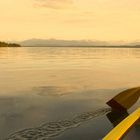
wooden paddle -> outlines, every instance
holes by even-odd
[[[131,107],[136,103],[140,96],[140,87],[138,87],[134,88],[128,89],[120,93],[113,98],[109,101],[107,103],[111,108],[119,111],[125,111]]]

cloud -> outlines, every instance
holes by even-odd
[[[64,9],[72,7],[73,3],[73,0],[35,0],[35,6],[38,7],[42,7],[54,9]]]

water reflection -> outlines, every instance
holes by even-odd
[[[34,48],[30,47],[24,47],[20,48],[0,48],[0,59],[8,58],[13,59],[19,58],[24,59],[26,59],[27,58],[36,60],[41,59],[41,60],[46,59],[50,60],[51,59],[80,59],[99,59],[106,58],[106,59],[110,58],[119,59],[123,59],[140,58],[140,49],[138,48],[91,48],[85,47],[87,48],[74,47],[70,48],[62,47],[58,48],[54,47],[38,47]]]
[[[7,140],[22,139],[28,140],[29,139],[37,140],[40,139],[46,139],[60,135],[60,134],[68,129],[72,128],[77,127],[83,123],[84,122],[92,119],[106,114],[107,117],[114,127],[127,117],[129,114],[127,111],[128,107],[127,109],[117,108],[117,110],[115,105],[115,108],[113,103],[112,108],[103,108],[96,111],[88,112],[83,113],[74,117],[70,119],[65,120],[61,120],[54,122],[49,122],[42,125],[38,127],[26,129],[15,133],[11,135],[7,138]],[[138,96],[137,97],[138,92],[140,96],[140,88],[138,87],[139,88],[134,88],[126,90],[120,93],[112,99],[110,100],[116,99],[117,103],[123,100],[125,104],[129,104],[129,108],[132,107],[137,100]],[[52,93],[52,87],[45,87],[45,89],[50,90]],[[131,102],[129,102],[131,98],[132,101],[133,99],[133,103]],[[53,89],[53,92],[56,92],[56,90],[54,91]],[[121,95],[121,98],[118,98],[118,96],[120,97]],[[110,106],[112,105],[110,104],[109,104]]]
[[[106,127],[113,128],[105,116],[105,114],[110,112],[110,107],[107,112],[99,113],[95,112],[96,110],[105,108],[106,106],[105,102],[110,99],[123,89],[139,85],[140,73],[140,49],[126,48],[114,48],[116,49],[108,48],[67,48],[63,47],[59,48],[39,47],[34,48],[28,47],[23,47],[19,48],[0,48],[0,124],[0,140],[15,132],[30,127],[36,130],[40,127],[40,124],[47,124],[47,130],[49,122],[58,122],[57,120],[65,121],[67,118],[70,122],[70,127],[74,127],[72,121],[75,116],[79,116],[88,113],[85,118],[85,122],[89,118],[94,118],[98,113],[97,117],[100,119],[99,115],[103,115],[106,121]],[[113,124],[112,114],[116,115],[114,112],[107,115]],[[95,113],[93,117],[89,114],[90,110]],[[102,129],[102,135],[106,133],[105,129]],[[56,128],[54,128],[53,135],[56,135]],[[93,127],[97,127],[97,121]],[[84,130],[87,134],[89,129]],[[53,133],[48,131],[44,133]],[[101,127],[104,126],[101,122]],[[23,136],[26,133],[22,133]]]
[[[115,111],[117,110],[113,110],[107,114],[107,117],[112,124],[114,128],[116,125],[117,125],[129,115],[127,111],[121,112]]]
[[[21,48],[0,48],[0,63],[1,61],[0,66],[1,68],[17,70],[20,68],[23,69],[34,69],[38,67],[39,68],[64,68],[85,68],[83,67],[90,68],[95,68],[96,65],[93,66],[93,62],[97,63],[98,59],[106,61],[112,61],[112,59],[116,59],[112,62],[120,62],[123,60],[130,59],[128,60],[133,59],[134,64],[136,60],[140,58],[140,49],[138,48],[88,48],[79,48],[81,47],[73,48],[75,47],[70,48],[62,47],[58,48],[54,47],[38,47],[34,48],[30,47],[23,47]],[[7,65],[1,65],[6,63]],[[22,60],[22,65],[21,63]],[[71,67],[68,66],[70,65]]]

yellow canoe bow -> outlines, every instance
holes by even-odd
[[[140,108],[139,108],[131,114],[120,123],[111,131],[102,139],[105,140],[120,140],[128,131],[128,129],[129,131],[131,127],[136,124],[136,123],[140,118]]]

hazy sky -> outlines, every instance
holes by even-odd
[[[0,0],[0,40],[21,40],[33,38],[40,38],[44,39],[48,38],[65,39],[88,39],[93,40],[112,41],[123,40],[127,41],[138,40],[140,39],[140,0]]]

